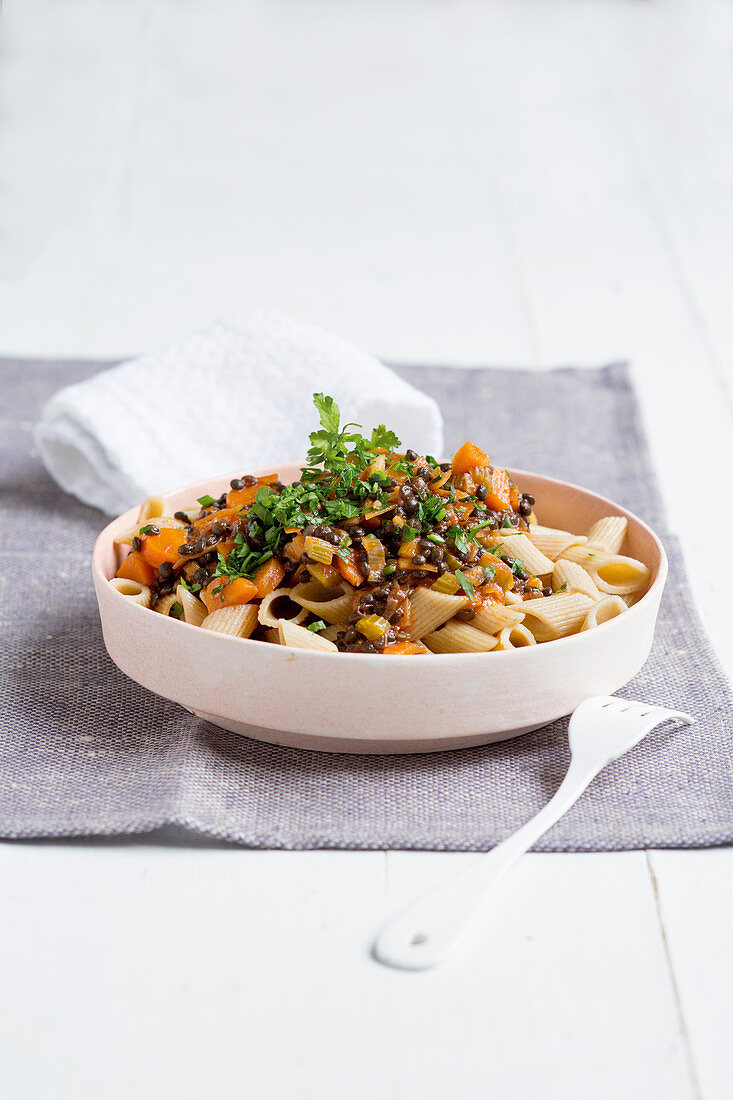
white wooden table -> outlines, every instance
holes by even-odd
[[[592,364],[631,357],[672,526],[682,538],[698,603],[725,667],[733,672],[728,605],[709,548],[712,529],[730,536],[733,195],[733,7],[725,0],[588,0],[374,1],[78,0],[9,0],[4,29],[0,171],[0,354],[120,355],[164,342],[230,310],[272,304],[329,326],[384,357],[409,361],[514,365]],[[435,972],[401,975],[369,960],[366,946],[380,921],[410,894],[471,858],[456,854],[258,852],[162,839],[121,843],[22,843],[0,845],[0,1092],[13,1100],[106,1100],[245,1096],[257,1100],[548,1098],[731,1098],[733,851],[725,851],[529,856],[506,885],[482,947],[473,957]]]

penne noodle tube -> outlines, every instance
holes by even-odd
[[[277,628],[280,644],[301,649],[338,652],[336,645],[331,641],[322,637],[317,633],[309,630],[288,620],[284,619],[279,621]]]
[[[522,596],[520,594],[509,591],[505,592],[505,605],[512,607],[523,604]]]
[[[183,585],[179,584],[176,589],[176,599],[181,605],[183,609],[182,619],[189,624],[197,627],[202,625],[204,620],[207,616],[207,609],[203,602],[189,591]]]
[[[273,644],[280,644],[280,638],[279,631],[275,628],[267,628],[264,630],[264,634],[267,641]]]
[[[202,628],[208,630],[240,638],[248,638],[257,626],[257,604],[242,604],[229,606],[217,609],[204,617],[201,624]]]
[[[566,560],[559,560],[554,565],[552,577],[552,586],[555,591],[561,590],[571,592],[581,592],[587,595],[592,599],[599,600],[602,594],[585,568],[578,563]]]
[[[626,595],[638,592],[648,584],[650,577],[650,569],[637,559],[616,555],[596,559],[587,564],[586,568],[597,586],[602,592],[613,595]]]
[[[411,609],[411,624],[409,632],[409,636],[412,640],[421,639],[455,616],[457,612],[469,606],[467,598],[440,593],[428,588],[420,587],[413,592],[410,603]]]
[[[154,611],[165,615],[169,615],[171,609],[177,601],[177,597],[175,593],[171,593],[168,595],[164,596],[157,600],[153,607]]]
[[[488,602],[479,609],[471,622],[471,626],[485,633],[493,635],[498,633],[506,627],[513,627],[522,621],[524,613],[521,607],[508,606],[492,602]]]
[[[132,602],[146,608],[150,608],[152,596],[150,588],[136,581],[123,578],[111,578],[110,583],[119,593]]]
[[[160,517],[170,515],[171,509],[166,499],[161,496],[151,496],[145,500],[141,506],[138,518],[139,526],[145,523]]]
[[[542,552],[525,533],[502,536],[500,545],[502,553],[521,562],[526,572],[535,576],[550,574],[553,568],[553,561]]]
[[[611,595],[603,598],[594,604],[588,612],[580,628],[583,631],[593,628],[619,615],[628,610],[626,603],[620,596]]]
[[[422,641],[433,653],[487,652],[495,648],[497,644],[496,638],[481,631],[468,624],[454,621],[450,621],[439,629],[423,637]]]
[[[590,597],[582,593],[558,593],[551,596],[524,601],[522,606],[525,614],[523,623],[532,633],[538,642],[553,640],[578,631],[593,602]]]
[[[276,629],[280,620],[285,619],[300,625],[308,616],[308,609],[298,604],[289,598],[292,589],[284,588],[277,588],[263,598],[259,606],[258,617],[259,623],[264,626]]]
[[[614,516],[610,517],[604,517],[595,522],[590,529],[587,536],[588,546],[597,547],[606,553],[614,555],[619,553],[627,532],[628,522],[625,517]]]
[[[536,645],[537,641],[532,633],[522,622],[513,627],[509,626],[502,629],[499,634],[497,640],[497,650],[506,650],[528,646]]]
[[[564,550],[573,545],[583,544],[587,541],[586,536],[576,535],[566,531],[535,524],[530,526],[528,537],[537,548],[554,562]]]
[[[346,624],[353,609],[354,589],[344,583],[341,587],[341,594],[334,596],[334,589],[326,588],[318,582],[306,582],[295,586],[290,593],[290,597],[293,601],[328,623]]]

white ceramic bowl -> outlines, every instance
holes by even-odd
[[[99,536],[93,553],[93,576],[107,651],[119,668],[140,685],[225,729],[270,742],[299,748],[356,753],[424,752],[478,745],[517,736],[571,712],[585,697],[616,692],[638,672],[649,653],[668,564],[661,542],[641,520],[618,505],[582,488],[529,472],[509,470],[521,490],[534,494],[541,523],[580,533],[605,514],[625,515],[630,523],[624,552],[643,561],[651,569],[652,583],[642,599],[622,615],[590,631],[534,646],[491,653],[386,657],[376,655],[309,652],[205,631],[133,604],[107,583],[118,567],[113,537],[134,525],[139,509],[132,509],[108,525]],[[216,496],[228,488],[230,477],[222,476],[166,495],[175,510],[208,492]],[[276,469],[283,481],[296,480],[300,467],[284,464]]]

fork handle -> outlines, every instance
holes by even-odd
[[[494,895],[494,888],[506,872],[576,801],[604,764],[593,766],[575,764],[572,759],[568,771],[556,793],[543,809],[512,835],[458,873],[439,884],[400,912],[383,926],[374,944],[374,954],[379,961],[390,966],[416,970],[429,968],[443,962],[450,953],[480,925],[484,910]]]

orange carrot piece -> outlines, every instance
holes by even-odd
[[[232,578],[218,576],[213,578],[201,593],[201,597],[209,612],[221,607],[249,603],[258,593],[256,586],[252,581],[242,577]]]
[[[424,652],[424,647],[413,642],[408,641],[392,642],[384,648],[382,652],[387,655],[408,655]]]
[[[459,474],[465,473],[477,467],[490,467],[490,461],[487,455],[483,451],[470,441],[466,441],[455,454],[452,461],[452,474],[455,476]]]
[[[485,500],[487,507],[496,510],[502,510],[509,509],[512,505],[511,483],[505,470],[488,467],[481,472],[481,479],[486,485],[489,492]]]
[[[140,552],[133,551],[127,556],[118,569],[116,575],[119,578],[129,579],[137,582],[143,585],[148,586],[152,584],[155,578],[155,569],[145,560]]]
[[[343,578],[350,584],[355,587],[359,586],[364,583],[364,578],[356,565],[353,553],[351,553],[347,559],[336,557],[336,567]]]
[[[227,505],[231,508],[241,509],[253,503],[256,497],[258,489],[263,486],[273,483],[279,479],[277,473],[273,473],[257,478],[257,485],[243,487],[242,489],[230,491],[227,496]]]
[[[147,563],[157,569],[165,562],[175,563],[179,558],[179,547],[186,542],[186,534],[182,528],[161,528],[160,533],[156,535],[150,534],[143,536],[142,555]]]
[[[264,597],[278,587],[285,575],[285,568],[279,560],[272,558],[259,567],[255,574],[254,581],[258,597]]]
[[[299,561],[304,551],[305,541],[302,533],[298,533],[290,542],[286,544],[284,551],[289,558],[294,561]]]

